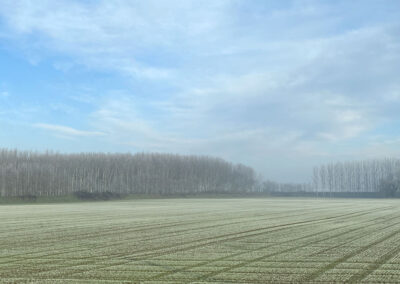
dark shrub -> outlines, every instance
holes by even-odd
[[[37,197],[36,195],[28,194],[24,195],[19,196],[20,199],[26,201],[36,201]]]
[[[396,193],[398,190],[400,185],[398,180],[391,175],[389,175],[386,179],[382,179],[380,182],[379,187],[380,192],[385,196],[383,197],[395,197]]]
[[[101,192],[95,192],[81,191],[78,191],[74,192],[74,197],[75,195],[78,199],[85,200],[102,200],[119,199],[123,196],[122,195],[118,193],[113,193],[109,191]]]

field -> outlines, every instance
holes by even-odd
[[[0,282],[5,283],[203,283],[261,283],[308,282],[314,283],[341,282],[400,283],[400,202],[396,200],[326,199],[174,199],[31,205],[0,205]]]

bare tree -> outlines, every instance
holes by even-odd
[[[251,168],[240,164],[236,165],[217,158],[200,156],[185,156],[153,153],[121,154],[88,153],[74,154],[62,154],[50,152],[41,153],[2,149],[0,153],[0,196],[20,196],[24,195],[53,196],[70,194],[79,191],[94,193],[110,191],[114,193],[123,194],[139,193],[144,194],[178,194],[212,192],[250,192],[255,190],[256,178],[255,171]]]
[[[394,174],[400,167],[400,159],[393,159],[387,158],[385,159],[366,160],[341,163],[340,162],[323,165],[314,168],[312,177],[314,188],[319,191],[324,191],[325,186],[329,192],[356,192],[360,193],[373,192],[380,192],[382,185],[382,180],[386,179]]]

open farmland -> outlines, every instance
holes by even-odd
[[[303,199],[164,199],[66,204],[26,205],[0,205],[0,282],[9,283],[176,283],[184,282],[199,283],[213,283],[328,282],[400,282],[400,203],[396,200],[375,200],[337,199],[333,200]]]

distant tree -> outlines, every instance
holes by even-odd
[[[71,194],[75,192],[86,192],[96,196],[103,196],[96,193],[109,192],[113,194],[129,194],[133,193],[148,194],[178,194],[212,192],[251,192],[257,190],[256,184],[257,180],[255,172],[252,168],[240,164],[236,165],[217,158],[202,156],[187,156],[153,153],[123,154],[87,153],[75,154],[61,154],[48,151],[44,153],[0,149],[0,196],[53,196]]]
[[[398,172],[395,174],[390,174],[385,178],[381,179],[380,183],[379,184],[379,188],[380,192],[382,192],[385,197],[393,197],[397,194],[395,193],[400,191],[400,173]]]
[[[363,160],[359,161],[330,163],[326,165],[322,165],[313,169],[312,177],[314,189],[314,191],[329,191],[330,193],[341,192],[365,193],[382,192],[387,196],[393,196],[397,190],[396,187],[397,180],[400,180],[400,159],[387,158],[385,159]]]

